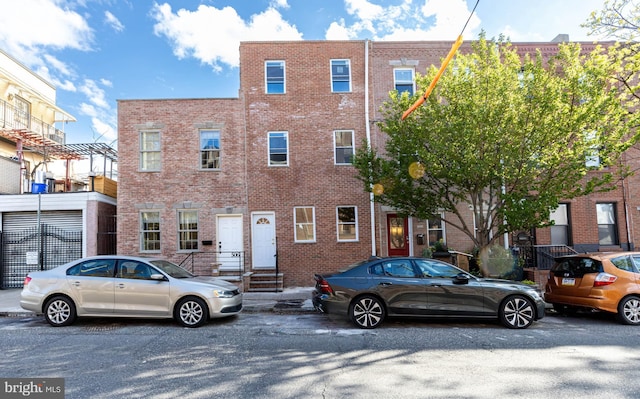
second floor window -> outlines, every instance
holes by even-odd
[[[315,213],[313,207],[294,207],[295,242],[315,242]]]
[[[285,61],[265,61],[265,68],[266,92],[268,94],[282,94],[286,92],[285,77]]]
[[[354,154],[353,135],[353,131],[335,131],[334,134],[335,156],[335,163],[339,165],[342,164],[352,164]]]
[[[160,251],[160,213],[156,211],[146,211],[140,213],[141,251]]]
[[[269,166],[288,166],[288,132],[268,132],[268,142],[269,162]]]
[[[160,131],[144,131],[140,133],[140,170],[145,171],[159,171],[161,166],[160,136]]]
[[[332,92],[350,92],[351,90],[350,60],[346,59],[340,60],[331,60],[331,72]]]
[[[550,220],[554,222],[554,225],[550,227],[551,241],[551,245],[570,245],[569,234],[569,219],[568,204],[559,204],[558,208],[551,212]]]
[[[220,131],[216,130],[202,130],[200,133],[200,142],[201,164],[201,169],[220,169]]]
[[[598,231],[599,243],[601,245],[618,245],[617,222],[616,220],[615,203],[596,203]]]
[[[178,212],[178,228],[179,246],[179,250],[194,250],[198,249],[198,215],[197,211],[191,210],[183,210]]]
[[[410,96],[414,94],[414,70],[409,68],[398,68],[394,70],[394,81],[395,89],[400,93],[407,92]]]

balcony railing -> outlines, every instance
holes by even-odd
[[[26,112],[20,110],[10,103],[4,100],[0,100],[0,129],[21,130],[23,129],[40,136],[46,139],[51,140],[59,144],[65,144],[65,133],[35,117]]]

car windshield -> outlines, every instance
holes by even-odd
[[[165,273],[174,278],[179,278],[177,279],[196,277],[186,270],[179,266],[171,262],[164,260],[154,260],[149,262]]]

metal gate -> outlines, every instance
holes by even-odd
[[[23,286],[24,277],[31,271],[51,269],[82,257],[82,231],[69,231],[53,226],[43,224],[39,227],[31,227],[22,231],[10,232],[0,232],[0,288],[19,288]]]
[[[99,215],[98,218],[97,247],[97,255],[112,255],[117,253],[117,215]]]

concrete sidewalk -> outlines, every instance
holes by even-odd
[[[314,287],[300,287],[298,288],[288,288],[281,292],[247,292],[243,294],[243,312],[272,312],[276,313],[281,312],[315,312],[311,299]],[[20,298],[21,288],[14,288],[10,289],[0,290],[0,317],[27,317],[33,315],[32,312],[22,309],[19,304]]]

